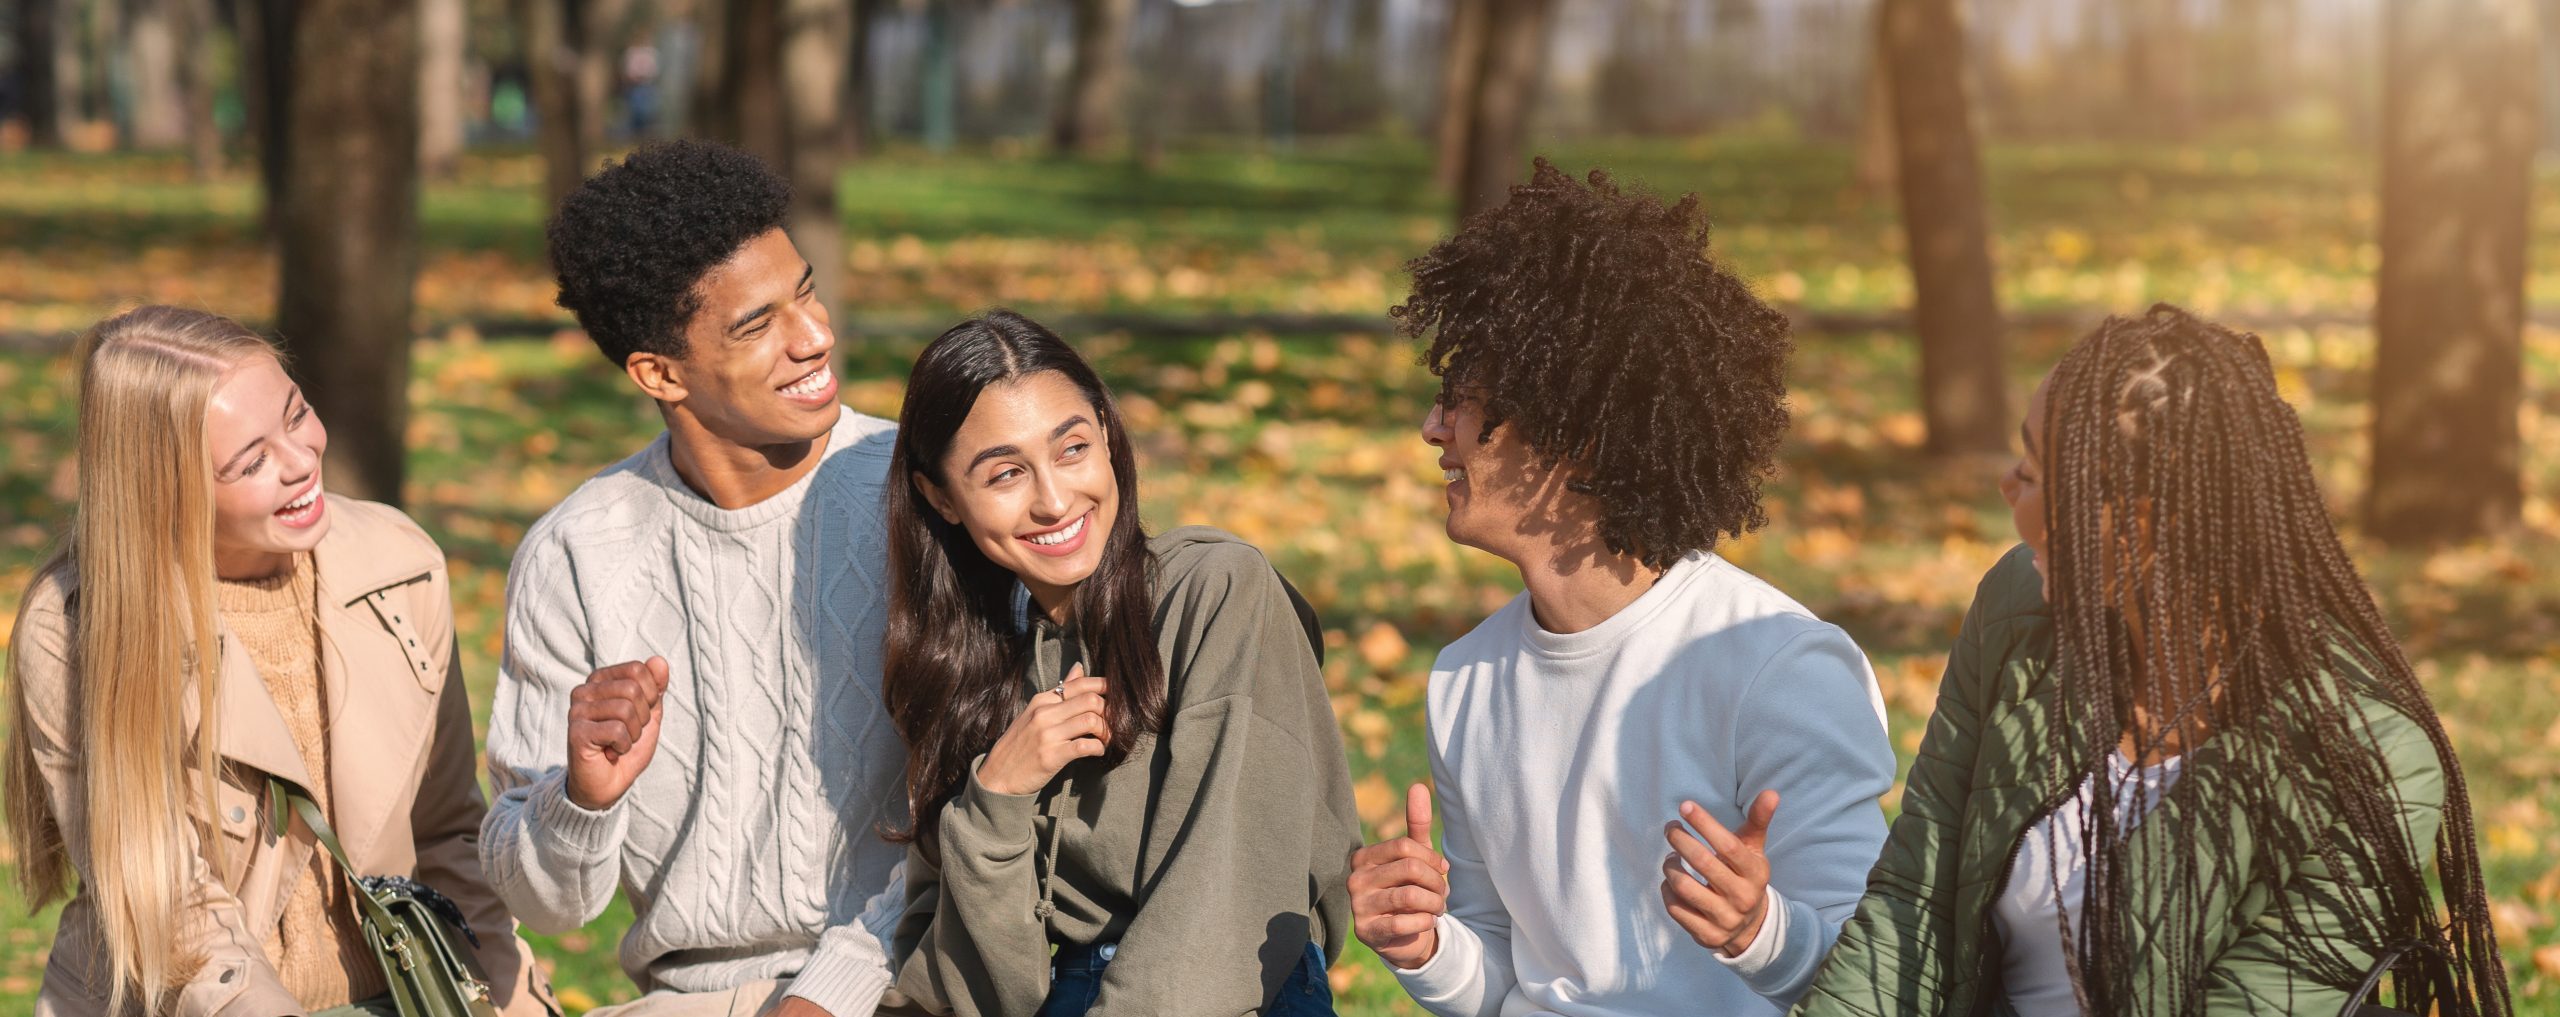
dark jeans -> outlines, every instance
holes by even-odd
[[[1103,972],[1110,960],[1101,947],[1071,947],[1059,949],[1052,959],[1052,987],[1035,1017],[1082,1017],[1097,999]],[[1323,952],[1312,942],[1307,945],[1299,963],[1282,986],[1277,996],[1263,1012],[1264,1017],[1335,1017]]]

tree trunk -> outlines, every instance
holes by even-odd
[[[578,0],[520,0],[530,97],[536,123],[537,146],[545,162],[545,209],[554,211],[582,181],[593,152],[584,145],[589,132],[579,120],[583,105],[577,101],[578,54],[573,34],[571,6]]]
[[[2228,0],[2223,18],[2228,44],[2220,51],[2233,57],[2225,61],[2230,73],[2228,102],[2216,111],[2220,117],[2243,123],[2262,123],[2279,116],[2276,83],[2283,80],[2290,37],[2275,31],[2272,4],[2265,0]]]
[[[1896,137],[1892,98],[1891,73],[1885,49],[1883,8],[1880,4],[1870,16],[1868,39],[1868,56],[1857,137],[1855,178],[1858,191],[1869,196],[1882,196],[1895,186]]]
[[[2428,544],[2490,535],[2516,523],[2521,511],[2522,340],[2532,161],[2538,129],[2538,34],[2531,0],[2398,0],[2385,8],[2386,74],[2371,480],[2364,508],[2369,533],[2389,543]]]
[[[1512,184],[1524,177],[1522,164],[1528,119],[1541,77],[1555,0],[1484,0],[1488,5],[1484,65],[1475,85],[1458,217],[1463,221],[1477,212],[1503,203]]]
[[[574,51],[574,98],[582,161],[579,167],[581,176],[607,148],[614,99],[620,71],[620,53],[631,0],[571,0],[567,22],[569,46]]]
[[[60,24],[62,0],[18,0],[17,74],[29,131],[29,145],[39,148],[59,148],[62,143],[62,113],[60,102],[58,46],[65,32]]]
[[[66,10],[84,11],[86,16],[73,22],[83,29],[77,66],[78,93],[84,126],[103,122],[111,127],[115,143],[128,143],[132,132],[129,107],[117,101],[121,89],[116,54],[125,47],[124,9],[121,3],[105,2],[80,3],[76,0]]]
[[[685,130],[694,136],[721,139],[734,137],[734,127],[729,123],[723,84],[726,80],[728,0],[700,0],[694,21],[700,30],[691,82],[683,84],[690,89]]]
[[[1982,171],[1964,81],[1963,34],[1953,0],[1882,0],[1883,42],[1891,75],[1899,189],[1915,297],[1914,322],[1920,345],[1920,394],[1929,452],[1940,455],[2005,452],[2011,426],[2003,367],[2002,323],[1994,288]]]
[[[217,88],[214,69],[218,34],[217,18],[212,0],[170,0],[178,26],[179,81],[182,91],[185,121],[184,128],[192,173],[197,181],[209,181],[220,173],[223,164],[222,135],[214,111]]]
[[[293,87],[293,38],[302,0],[234,0],[235,31],[241,47],[240,78],[247,123],[258,158],[263,225],[271,243],[283,235],[282,220],[293,127],[290,109]]]
[[[866,154],[872,143],[871,31],[878,0],[846,0],[849,6],[849,21],[843,78],[845,83],[840,100],[842,108],[836,143],[847,159],[857,159]]]
[[[157,150],[181,147],[186,141],[184,97],[180,86],[177,26],[173,24],[171,7],[177,0],[141,0],[130,5],[123,40],[128,63],[132,105],[131,142],[135,148]]]
[[[2128,120],[2139,133],[2158,138],[2183,136],[2189,127],[2190,111],[2185,24],[2181,0],[2127,0],[2118,7],[2123,28],[2124,78]]]
[[[2543,63],[2543,91],[2541,95],[2543,119],[2543,146],[2546,151],[2560,152],[2560,60],[2545,59]],[[2560,0],[2540,0],[2539,11],[2542,31],[2541,42],[2546,52],[2560,52]]]
[[[292,146],[283,208],[277,325],[309,397],[332,431],[327,464],[333,488],[355,496],[397,504],[402,499],[412,305],[419,235],[419,37],[416,5],[404,0],[303,0],[294,28],[290,114]]]
[[[840,104],[844,94],[845,54],[851,32],[852,6],[843,0],[786,0],[781,69],[786,82],[789,128],[787,172],[793,189],[789,233],[804,259],[811,265],[817,299],[832,315],[840,311],[846,263],[835,181],[843,159],[839,141]]]
[[[1145,175],[1162,170],[1170,137],[1180,130],[1180,112],[1173,86],[1182,76],[1177,64],[1181,55],[1190,53],[1191,9],[1175,3],[1161,6],[1162,24],[1149,59],[1142,65],[1144,77],[1138,89],[1141,112],[1132,126],[1132,146],[1136,170]]]
[[[421,77],[420,82],[421,120],[420,156],[423,175],[440,180],[452,176],[465,149],[465,54],[467,34],[467,0],[420,0]]]
[[[1122,78],[1126,64],[1126,42],[1135,0],[1074,0],[1074,51],[1066,93],[1056,108],[1051,138],[1053,150],[1061,154],[1088,156],[1104,144],[1117,130]]]
[[[1478,82],[1483,72],[1488,9],[1493,0],[1451,0],[1448,34],[1444,47],[1436,140],[1435,185],[1454,194],[1463,184]]]
[[[72,133],[82,128],[91,117],[90,96],[83,36],[76,0],[51,0],[53,39],[51,50],[52,108],[58,134],[66,144],[74,140]]]
[[[778,172],[787,172],[789,164],[789,125],[778,63],[782,48],[782,0],[728,0],[722,35],[724,47],[720,105],[730,131],[723,139],[762,159]]]

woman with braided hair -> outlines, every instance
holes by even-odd
[[[2027,454],[2000,484],[2024,541],[1986,576],[1963,626],[1897,820],[1862,903],[1797,1011],[1804,1015],[2338,1013],[2377,1001],[2412,1014],[2505,1015],[2511,1006],[2485,903],[2466,788],[2444,730],[2326,515],[2293,410],[2281,399],[2260,341],[2162,304],[2140,318],[2112,318],[2073,347],[2035,392],[2022,433]],[[2388,1000],[2367,995],[2381,972],[2391,974]]]

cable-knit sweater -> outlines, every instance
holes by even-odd
[[[318,671],[315,573],[309,553],[293,555],[284,569],[264,579],[219,582],[216,603],[224,624],[248,653],[279,712],[314,783],[308,790],[323,814],[333,816],[325,692]],[[261,944],[285,988],[307,1007],[322,1009],[370,998],[387,990],[387,983],[356,922],[351,887],[327,852],[315,850],[300,881],[290,892],[278,926]]]
[[[596,919],[620,887],[636,914],[619,952],[623,967],[643,991],[713,992],[761,979],[793,978],[790,990],[841,1017],[869,1015],[890,979],[884,947],[903,904],[902,849],[878,837],[883,821],[904,820],[903,748],[880,702],[886,591],[881,495],[894,424],[846,410],[833,430],[819,464],[788,489],[750,507],[726,511],[693,492],[674,471],[666,437],[597,476],[537,522],[516,551],[508,580],[506,642],[486,749],[497,797],[483,826],[482,859],[493,885],[529,929],[558,934]],[[625,797],[601,812],[580,809],[564,793],[568,697],[596,668],[655,655],[668,660],[670,675],[657,753]]]

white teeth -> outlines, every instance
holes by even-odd
[[[784,394],[803,396],[815,394],[823,390],[832,378],[831,367],[822,367],[803,379],[781,389]]]
[[[1455,469],[1444,469],[1444,479],[1448,482],[1455,482],[1466,479],[1466,470],[1462,468]]]
[[[1050,533],[1026,537],[1031,542],[1045,546],[1052,546],[1063,543],[1080,534],[1084,528],[1088,517],[1080,517],[1076,521],[1061,529]]]
[[[282,512],[297,512],[311,506],[318,498],[320,489],[315,485],[302,496],[283,507]]]

